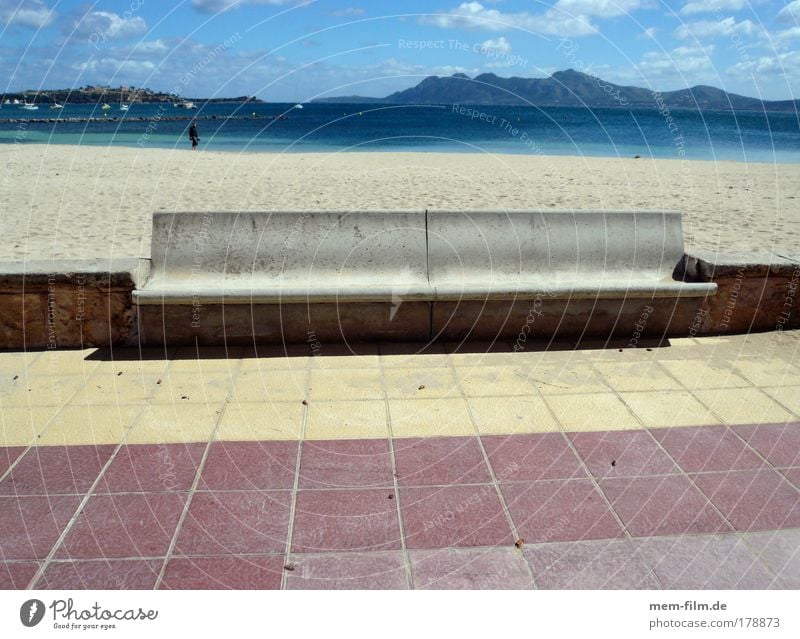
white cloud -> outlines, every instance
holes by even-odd
[[[691,15],[701,13],[711,13],[721,11],[738,11],[754,2],[746,0],[703,0],[690,2],[685,5],[680,9],[679,13],[683,15]]]
[[[93,36],[100,37],[103,41],[111,39],[122,39],[139,36],[147,32],[148,28],[144,19],[139,16],[124,17],[114,13],[103,11],[94,11],[88,13],[75,23],[75,35],[89,37]]]
[[[8,26],[15,25],[32,28],[41,28],[50,24],[55,16],[55,12],[51,12],[48,6],[40,0],[28,0],[24,2],[17,0],[0,0],[0,25]]]
[[[594,16],[602,18],[608,18],[623,15],[627,15],[642,6],[643,0],[558,0],[554,6],[555,9],[559,9],[569,14],[573,15]]]
[[[674,30],[674,36],[679,39],[686,39],[693,38],[697,40],[715,38],[723,36],[730,36],[734,34],[747,35],[759,34],[763,32],[762,28],[749,20],[738,22],[732,16],[718,21],[706,20],[683,24]]]
[[[800,24],[800,0],[794,0],[781,9],[777,16],[778,21],[791,24]]]
[[[352,7],[348,7],[341,10],[334,11],[331,15],[338,17],[357,17],[365,14],[365,10],[362,8]]]
[[[698,78],[708,77],[714,68],[711,58],[714,48],[710,45],[705,47],[699,46],[686,46],[678,47],[668,52],[656,51],[645,53],[639,63],[634,65],[636,72],[646,79],[651,86],[659,86],[666,81],[681,85],[686,84],[685,76],[691,76],[690,84],[696,82]]]
[[[538,33],[567,36],[579,36],[597,33],[587,15],[572,15],[551,9],[540,15],[535,15],[527,12],[515,13],[503,13],[497,10],[487,8],[478,2],[463,2],[450,12],[425,16],[419,20],[423,24],[450,29],[471,29],[493,31],[501,31],[513,28],[520,28]]]
[[[501,53],[509,53],[512,49],[510,42],[505,37],[501,36],[500,38],[494,40],[490,39],[483,42],[480,46],[481,50],[495,51]]]
[[[247,5],[278,5],[287,4],[295,0],[192,0],[191,4],[194,8],[203,13],[217,13],[240,7]]]
[[[739,77],[749,78],[754,76],[765,75],[775,75],[787,78],[796,78],[800,79],[800,51],[790,51],[774,56],[763,56],[756,59],[743,61],[729,68],[728,72]]]

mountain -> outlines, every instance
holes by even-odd
[[[318,99],[313,102],[409,104],[468,104],[473,105],[627,107],[663,107],[673,108],[800,111],[800,100],[766,101],[730,93],[714,87],[702,86],[660,93],[660,99],[652,90],[639,87],[617,85],[572,69],[557,72],[547,78],[500,77],[491,73],[481,74],[472,79],[461,73],[446,77],[430,76],[421,81],[417,86],[394,93],[384,98],[365,98],[357,96]]]

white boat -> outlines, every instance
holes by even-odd
[[[304,108],[303,104],[297,104],[292,108],[298,109],[302,109]]]
[[[195,109],[197,108],[194,102],[186,100],[178,103],[174,104],[175,107],[187,109]]]
[[[101,107],[102,110],[107,110],[111,109],[111,106],[109,105],[110,104],[104,103],[103,104]]]
[[[17,99],[14,99],[12,103],[12,104],[17,105],[21,104],[19,103],[21,102]]]
[[[49,108],[52,110],[57,109],[63,109],[64,107],[64,105],[56,102],[52,104],[51,104]]]
[[[121,111],[128,111],[130,105],[124,104],[121,103],[119,108],[120,108]]]
[[[28,103],[27,100],[22,104],[21,108],[25,110],[37,110],[39,109],[38,105],[37,105],[33,103]]]

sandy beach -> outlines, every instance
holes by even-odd
[[[796,254],[800,245],[800,171],[797,165],[697,161],[437,153],[326,153],[300,154],[192,152],[185,150],[11,144],[0,146],[0,199],[4,211],[0,223],[4,260],[149,256],[151,212],[161,210],[271,210],[275,209],[468,208],[507,209],[536,208],[669,208],[683,211],[686,248],[719,251],[771,251]]]

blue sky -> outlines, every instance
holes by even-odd
[[[591,73],[613,82],[667,90],[708,83],[738,93],[772,99],[800,98],[800,0],[487,0],[463,2],[456,0],[372,0],[365,2],[326,0],[112,0],[93,2],[71,0],[0,0],[0,82],[11,91],[103,84],[145,86],[190,97],[256,95],[268,101],[305,101],[322,95],[382,95],[414,85],[427,75],[496,73],[501,76],[544,77],[567,67]]]

